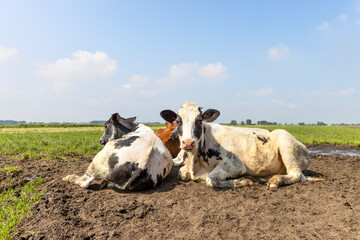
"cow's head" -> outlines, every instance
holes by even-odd
[[[185,103],[180,109],[177,114],[171,110],[163,110],[160,114],[166,121],[170,122],[174,122],[178,125],[171,135],[175,136],[177,135],[180,141],[181,148],[187,151],[195,151],[199,146],[199,141],[201,138],[203,131],[203,122],[211,122],[215,120],[221,113],[217,110],[213,109],[209,109],[204,112],[202,112],[201,108],[192,103]]]
[[[105,131],[103,135],[100,140],[100,144],[105,145],[108,141],[118,139],[122,137],[124,135],[130,132],[135,130],[136,126],[137,125],[133,123],[136,119],[136,117],[128,118],[127,119],[120,117],[119,113],[114,113],[110,118],[105,124]]]

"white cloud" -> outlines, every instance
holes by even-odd
[[[55,63],[51,63],[40,67],[37,72],[39,76],[45,78],[61,80],[82,80],[95,79],[101,77],[106,77],[111,75],[115,72],[117,65],[115,60],[108,57],[106,53],[98,51],[93,53],[86,51],[77,51],[73,53],[70,58],[57,59]]]
[[[192,77],[197,69],[199,68],[199,64],[197,63],[182,63],[178,65],[172,65],[170,68],[170,77],[175,79],[186,78]]]
[[[289,56],[290,52],[290,49],[286,46],[282,44],[280,44],[276,47],[273,47],[268,50],[268,59],[271,60],[281,60],[285,59]]]
[[[177,65],[175,64],[170,67],[169,72],[169,76],[162,77],[157,79],[156,83],[160,85],[164,85],[169,86],[169,85],[188,84],[194,84],[198,82],[202,79],[213,81],[216,80],[222,80],[227,78],[230,76],[227,72],[227,68],[220,62],[214,63],[210,63],[203,65],[199,65],[201,64],[194,62],[196,63],[182,63]]]
[[[248,91],[248,95],[255,96],[262,96],[271,95],[274,91],[275,90],[271,87],[267,87],[269,88],[260,89],[256,91]]]
[[[270,101],[270,103],[275,105],[288,107],[289,108],[293,109],[297,107],[297,105],[289,102],[286,102],[278,100],[273,99],[273,100]]]
[[[218,62],[215,64],[210,63],[199,68],[198,73],[200,76],[206,79],[224,79],[229,77],[229,75],[227,72],[227,68],[220,62]]]
[[[9,60],[16,59],[14,58],[18,57],[18,49],[12,48],[7,48],[0,46],[0,63],[3,63]]]
[[[152,79],[141,75],[133,75],[130,79],[128,83],[123,85],[124,88],[129,89],[136,89],[140,88],[147,87],[148,83],[150,83],[151,80]]]
[[[320,30],[324,30],[329,28],[330,26],[330,24],[328,22],[324,21],[323,23],[317,26],[317,29]]]
[[[347,22],[347,15],[345,14],[340,14],[337,18],[339,21],[345,23],[343,22]]]
[[[344,89],[336,92],[330,92],[330,95],[333,96],[340,97],[344,97],[353,96],[356,92],[356,90],[352,88],[348,89]]]
[[[230,76],[227,72],[227,68],[220,62],[214,63],[209,63],[205,65],[201,65],[198,63],[195,62],[191,63],[184,63],[171,65],[169,68],[169,74],[165,76],[154,79],[140,75],[135,75],[130,78],[127,82],[122,85],[122,88],[116,91],[121,91],[123,90],[130,94],[134,94],[145,97],[150,96],[156,96],[159,92],[164,91],[171,87],[175,87],[181,85],[193,85],[198,83],[202,80],[208,80],[212,82],[215,80],[221,80],[226,78]]]

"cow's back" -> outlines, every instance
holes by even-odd
[[[123,138],[113,141],[113,152],[109,159],[110,172],[108,180],[115,183],[125,190],[139,190],[151,188],[159,184],[170,172],[172,165],[172,159],[169,152],[161,141],[150,128],[142,125],[139,129]]]

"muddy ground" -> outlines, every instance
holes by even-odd
[[[305,174],[325,177],[327,181],[299,183],[283,187],[273,191],[267,190],[265,185],[257,183],[254,187],[249,187],[238,189],[211,189],[200,183],[190,182],[180,182],[177,177],[178,168],[174,168],[162,185],[153,190],[138,192],[118,192],[111,189],[99,190],[99,181],[94,183],[89,190],[60,181],[63,176],[73,173],[83,174],[92,158],[68,155],[64,160],[49,161],[43,160],[14,160],[0,157],[0,167],[8,165],[19,167],[22,171],[12,176],[16,181],[21,183],[32,177],[41,176],[45,181],[41,188],[46,192],[41,199],[33,205],[33,211],[21,221],[14,239],[271,239],[360,239],[360,157],[312,155],[313,162]],[[350,149],[345,146],[317,145],[312,148]],[[0,191],[4,191],[9,186],[2,184]],[[0,172],[0,180],[5,179],[4,172]]]

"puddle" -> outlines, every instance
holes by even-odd
[[[337,155],[344,155],[360,157],[360,152],[356,151],[337,150],[336,150],[309,150],[310,155],[311,154],[328,155],[336,156]]]

